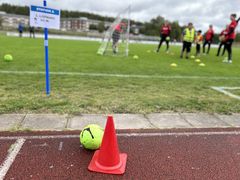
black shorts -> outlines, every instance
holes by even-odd
[[[193,43],[184,41],[183,44],[183,50],[185,50],[186,48],[187,52],[187,53],[191,52],[191,48],[192,44]]]
[[[234,41],[234,39],[228,39],[225,43],[226,45],[231,46],[232,46],[232,45]]]
[[[112,36],[113,42],[113,44],[117,43],[119,41],[120,37],[120,32],[118,31],[114,31]]]
[[[167,39],[168,35],[166,35],[162,34],[161,36],[161,40],[162,42],[167,41]]]
[[[206,44],[211,45],[212,44],[212,40],[205,40],[204,43],[204,45],[208,45]]]

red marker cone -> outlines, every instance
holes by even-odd
[[[104,134],[103,139],[100,150],[96,151],[88,167],[89,170],[94,172],[98,172],[108,174],[115,174],[117,175],[124,174],[126,167],[127,158],[127,154],[119,154],[119,150],[118,145],[116,133],[114,125],[113,117],[112,116],[108,116],[107,124],[106,125]]]

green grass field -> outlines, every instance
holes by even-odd
[[[216,58],[216,49],[212,49],[210,56],[203,56],[200,58],[206,65],[206,67],[199,67],[197,63],[192,60],[179,59],[180,47],[171,47],[171,54],[164,54],[164,46],[159,54],[154,53],[155,46],[134,44],[130,45],[130,56],[126,58],[107,56],[97,56],[96,52],[99,46],[98,42],[71,41],[63,40],[50,40],[50,68],[52,72],[69,72],[93,74],[101,74],[132,75],[129,77],[111,77],[71,75],[51,75],[51,85],[52,93],[50,97],[46,97],[45,92],[45,79],[44,75],[38,74],[4,74],[3,71],[32,71],[37,72],[45,70],[43,40],[39,39],[22,39],[4,36],[0,36],[1,45],[0,48],[0,56],[10,53],[14,58],[14,62],[4,62],[1,57],[0,65],[0,113],[16,113],[28,112],[39,113],[43,112],[64,113],[74,114],[79,113],[137,113],[166,112],[190,112],[229,113],[240,112],[240,101],[231,98],[213,90],[209,87],[213,86],[240,87],[240,51],[234,48],[234,63],[231,65],[222,63],[223,58]],[[177,63],[179,67],[175,68],[170,67],[170,63]],[[148,75],[148,78],[144,78],[135,77],[135,75]],[[132,58],[135,54],[139,56],[139,61]],[[148,49],[153,52],[147,54]],[[240,94],[238,90],[236,94]],[[195,47],[193,51],[195,54]]]

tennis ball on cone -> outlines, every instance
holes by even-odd
[[[199,66],[203,67],[207,66],[203,63],[199,64]]]
[[[139,56],[135,55],[134,54],[133,59],[138,60],[139,58]]]
[[[4,61],[8,61],[7,62],[13,61],[13,59],[12,55],[8,54],[7,53],[4,57]]]
[[[170,38],[169,35],[166,39],[166,41],[170,41]]]
[[[104,131],[100,126],[93,124],[85,127],[80,134],[80,142],[83,146],[85,149],[92,150],[96,150],[100,148],[102,142]]]
[[[200,63],[202,61],[200,59],[196,59],[195,62]]]
[[[169,66],[173,67],[177,67],[178,65],[175,63],[173,63]]]

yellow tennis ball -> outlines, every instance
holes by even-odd
[[[139,58],[139,56],[135,55],[134,54],[133,59],[138,60]]]
[[[173,67],[177,67],[178,65],[175,63],[173,63],[169,66]]]
[[[85,148],[91,150],[95,150],[99,149],[101,145],[104,132],[104,131],[100,126],[93,124],[85,127],[82,131],[80,135],[80,142],[83,146]]]
[[[12,55],[8,54],[7,53],[4,57],[4,60],[8,62],[13,61],[13,59]]]

